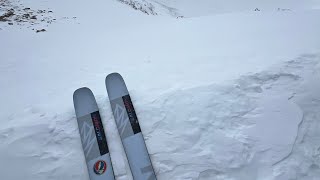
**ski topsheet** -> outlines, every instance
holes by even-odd
[[[97,104],[93,94],[90,89],[86,88],[80,88],[74,92],[73,98],[75,111],[77,119],[81,140],[84,153],[86,161],[89,174],[90,180],[115,180],[114,176],[111,160],[104,130],[101,120]]]
[[[120,74],[116,73],[112,73],[107,76],[105,81],[108,94],[111,106],[113,113],[118,129],[128,160],[131,171],[135,180],[156,180],[156,178],[151,162],[145,143],[135,111],[131,100],[126,86],[124,81]]]

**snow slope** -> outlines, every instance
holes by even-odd
[[[176,9],[176,12],[186,17],[201,16],[206,15],[219,14],[239,12],[247,12],[254,11],[257,7],[260,11],[267,12],[272,12],[286,10],[293,11],[313,9],[319,9],[320,1],[318,0],[303,0],[305,1],[297,0],[258,0],[260,1],[252,0],[240,0],[242,1],[236,0],[196,0],[198,1],[192,0],[149,0],[152,2],[160,3]]]
[[[307,0],[303,1],[297,0],[261,0],[257,1],[253,0],[200,0],[194,1],[196,0],[117,0],[135,9],[147,14],[158,15],[164,15],[168,14],[172,16],[179,17],[191,17],[208,15],[217,14],[221,14],[239,12],[264,11],[264,12],[287,11],[295,11],[313,9],[320,9],[320,0]]]
[[[73,107],[72,94],[75,89],[85,86],[90,87],[96,96],[103,120],[116,176],[118,180],[132,179],[110,108],[104,85],[104,79],[107,74],[117,71],[125,78],[137,111],[143,133],[159,180],[176,179],[223,180],[288,180],[293,179],[314,180],[320,176],[320,165],[319,100],[320,24],[320,11],[316,10],[316,1],[311,5],[307,0],[299,10],[283,11],[243,12],[241,8],[223,12],[209,11],[210,16],[177,19],[164,16],[148,16],[121,3],[111,0],[98,0],[91,3],[84,1],[43,1],[27,0],[22,2],[11,2],[35,9],[51,9],[56,20],[53,24],[19,25],[0,22],[0,81],[1,87],[0,102],[0,179],[16,180],[20,179],[41,180],[45,179],[52,180],[64,179],[87,180],[88,176],[82,151]],[[31,29],[35,27],[45,28],[47,32],[37,33]],[[198,11],[190,9],[190,16],[199,16]],[[180,12],[184,11],[182,6],[174,6]],[[206,6],[201,1],[195,5]],[[185,6],[194,1],[189,1],[185,4],[178,2]],[[256,6],[246,1],[247,6]]]

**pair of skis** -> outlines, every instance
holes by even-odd
[[[122,142],[134,180],[156,180],[156,178],[151,162],[140,127],[131,99],[124,81],[120,74],[116,73],[112,73],[107,76],[105,82],[112,110]],[[113,180],[115,179],[109,151],[103,126],[96,101],[93,94],[89,88],[80,88],[75,91],[73,97],[75,111],[79,128],[80,136],[89,174],[90,180]]]

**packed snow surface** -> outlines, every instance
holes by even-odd
[[[197,0],[162,0],[134,1],[147,4],[156,15],[148,15],[142,10],[123,1],[111,0],[79,1],[71,0],[65,1],[26,0],[22,1],[4,0],[0,3],[0,74],[0,122],[0,180],[62,180],[89,180],[73,107],[72,94],[78,88],[88,86],[95,94],[103,120],[116,178],[120,180],[131,180],[132,177],[113,117],[104,84],[104,79],[109,73],[119,72],[125,79],[139,118],[140,124],[158,180],[317,180],[320,176],[320,25],[319,0],[296,1],[281,0],[273,1]]]

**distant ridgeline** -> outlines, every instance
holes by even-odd
[[[179,18],[183,17],[179,12],[178,14],[178,9],[174,8],[164,4],[159,1],[152,1],[150,2],[146,0],[116,0],[124,4],[128,5],[132,8],[136,10],[140,11],[148,15],[168,15]]]
[[[149,15],[157,15],[157,13],[155,11],[155,7],[151,3],[144,0],[117,0],[120,1],[122,3],[126,4],[133,8],[133,9],[138,10]]]

